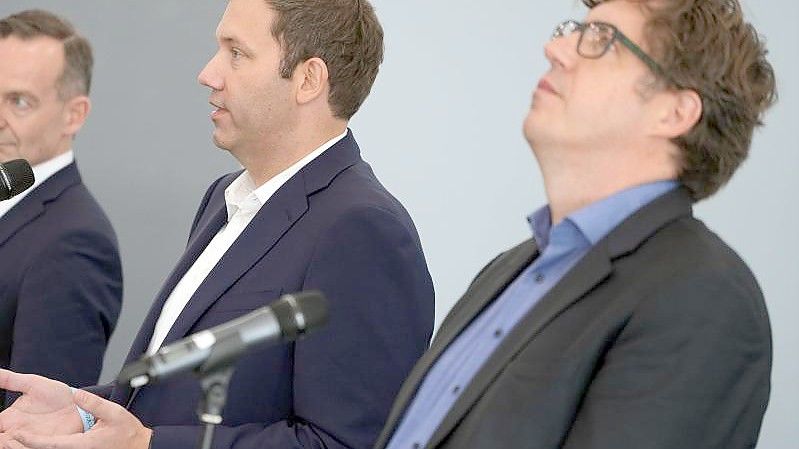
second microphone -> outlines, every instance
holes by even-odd
[[[308,332],[317,329],[326,323],[328,315],[326,299],[320,291],[307,291],[294,294],[285,295],[271,304],[238,318],[206,330],[198,332],[167,346],[163,347],[153,355],[146,356],[125,366],[117,377],[117,384],[136,388],[165,379],[190,370],[205,370],[232,363],[242,354],[254,348],[270,344],[291,342]]]

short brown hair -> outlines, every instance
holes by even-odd
[[[745,21],[738,0],[639,0],[647,14],[644,40],[652,55],[664,69],[670,83],[679,88],[693,90],[701,96],[703,109],[701,118],[689,132],[675,139],[674,143],[680,148],[680,180],[689,190],[695,201],[708,197],[728,181],[748,154],[754,128],[762,124],[763,114],[777,99],[774,71],[766,58],[767,53],[764,43],[753,26]],[[609,0],[582,0],[590,8]]]
[[[288,79],[299,64],[313,57],[319,57],[328,65],[330,88],[329,103],[336,117],[348,119],[356,113],[368,95],[374,82],[383,59],[383,31],[372,6],[365,0],[266,0],[270,8],[277,13],[271,31],[274,37],[280,42],[284,53],[281,65],[281,76]]]
[[[41,10],[26,10],[0,20],[0,38],[5,39],[12,36],[27,40],[43,37],[53,38],[63,43],[65,62],[64,69],[57,82],[57,89],[61,98],[65,100],[77,95],[88,95],[90,90],[93,64],[93,58],[91,46],[85,38],[77,33],[74,27],[66,20],[52,13]]]

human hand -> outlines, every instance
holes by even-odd
[[[4,444],[11,449],[124,449],[148,449],[152,435],[152,431],[144,426],[136,417],[119,405],[83,390],[75,391],[73,408],[77,405],[92,414],[97,420],[95,426],[88,432],[69,435],[42,435],[24,431],[10,431],[11,442]]]
[[[19,374],[11,371],[0,369],[0,388],[23,394],[12,405],[0,414],[0,433],[8,433],[12,431],[22,431],[42,435],[62,435],[83,432],[83,425],[74,403],[72,390],[66,384],[40,376],[27,374]]]

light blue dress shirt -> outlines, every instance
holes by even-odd
[[[571,214],[553,227],[549,207],[543,207],[527,217],[541,254],[453,341],[427,373],[389,443],[386,449],[416,449],[424,447],[466,387],[512,329],[535,305],[593,246],[622,221],[643,206],[678,186],[676,181],[660,181],[630,188],[587,206]]]

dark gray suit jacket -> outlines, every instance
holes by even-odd
[[[680,188],[636,212],[606,236],[525,316],[471,382],[437,430],[427,448],[510,448],[651,449],[754,448],[769,395],[771,358],[770,328],[762,294],[751,272],[734,252],[692,215],[690,197]],[[481,272],[445,320],[432,345],[404,383],[376,447],[384,448],[429,368],[456,337],[539,254],[533,241],[529,240],[500,255]]]

